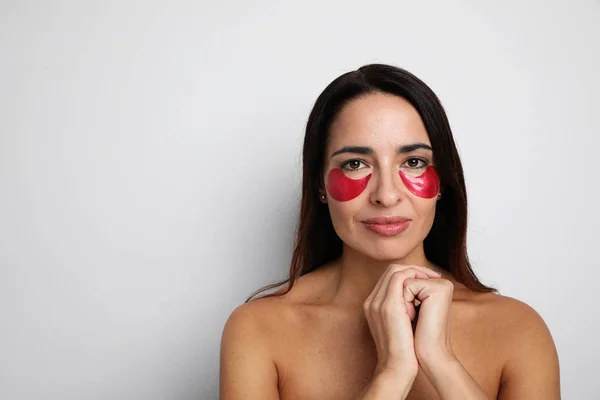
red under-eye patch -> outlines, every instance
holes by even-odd
[[[359,196],[365,189],[372,175],[370,174],[360,179],[351,179],[345,175],[343,171],[338,168],[334,168],[328,173],[326,187],[329,194],[335,200],[342,202],[351,200]]]
[[[440,180],[436,168],[433,166],[428,166],[423,174],[417,177],[415,177],[405,174],[401,169],[399,172],[401,178],[405,186],[410,192],[419,197],[426,198],[433,198],[437,196],[440,188]]]

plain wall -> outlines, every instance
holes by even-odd
[[[406,68],[430,84],[446,107],[465,169],[470,205],[469,247],[474,267],[483,282],[536,308],[551,329],[560,357],[564,399],[599,399],[597,376],[600,355],[598,297],[599,177],[600,1],[269,1],[1,1],[0,9],[0,399],[38,399],[217,399],[220,336],[227,317],[254,289],[286,277],[298,210],[303,129],[316,96],[338,75],[374,61]]]

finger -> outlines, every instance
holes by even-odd
[[[419,265],[409,265],[409,267],[417,269],[425,273],[430,277],[434,278],[438,278],[442,275],[436,272],[432,269]]]
[[[364,302],[363,307],[370,329],[381,335],[381,328],[390,321],[385,321],[384,325],[381,324],[383,317],[392,318],[399,314],[405,313],[406,307],[403,303],[402,298],[402,283],[406,278],[415,277],[428,278],[425,273],[409,267],[396,265],[391,265],[379,280],[377,288],[373,290],[368,299]],[[397,293],[391,295],[395,298],[386,302],[386,297],[388,293],[388,287],[391,279],[400,279],[400,284]],[[395,299],[397,304],[393,304]]]
[[[395,268],[396,264],[391,264],[387,268],[382,275],[378,280],[374,288],[371,292],[369,296],[367,297],[366,302],[371,302],[379,291],[382,285],[383,280],[389,273],[391,271]]]
[[[410,319],[414,319],[415,312],[413,304],[405,301],[403,293],[404,282],[408,279],[429,279],[427,275],[420,271],[410,268],[393,273],[391,277],[382,300],[383,303],[394,303],[394,307],[408,313]]]
[[[371,301],[375,301],[376,297],[378,301],[382,301],[382,297],[377,295],[383,287],[384,291],[383,295],[385,295],[385,291],[389,283],[389,280],[394,273],[401,271],[406,270],[410,268],[420,271],[430,277],[439,278],[440,276],[432,270],[423,266],[415,265],[409,265],[391,264],[381,276],[371,294],[373,294],[367,300]]]
[[[428,277],[428,275],[421,271],[410,267],[400,267],[389,270],[391,271],[385,276],[381,278],[382,283],[378,291],[375,295],[373,299],[373,304],[377,305],[377,306],[381,305],[384,300],[388,295],[389,286],[391,279],[396,276],[400,277],[394,279],[400,279],[403,281],[408,278],[422,278],[424,279]],[[397,296],[401,296],[403,292],[399,292]]]
[[[453,289],[453,284],[449,281],[444,279],[434,280],[412,279],[407,279],[404,284],[403,296],[406,302],[411,302],[418,301],[423,302],[428,298],[436,293],[443,295],[452,299]]]
[[[405,302],[402,293],[405,280],[414,279],[410,276],[420,276],[423,278],[415,280],[428,280],[428,276],[419,271],[409,269],[397,272],[392,275],[389,282],[385,298],[381,306],[381,317],[386,317],[386,322],[388,326],[395,326],[399,336],[392,338],[397,344],[402,343],[401,347],[406,348],[410,348],[413,344],[413,335],[414,329],[411,320],[415,318],[415,312],[413,304]]]
[[[447,339],[447,331],[451,310],[452,301],[453,285],[450,281],[444,279],[438,280],[407,279],[404,283],[404,296],[407,301],[418,299],[422,301],[418,316],[418,323],[414,321],[414,331],[416,336],[424,337],[424,335],[435,341],[440,340],[442,341]]]
[[[435,272],[434,270],[421,265],[405,264],[407,265],[392,264],[395,266],[406,268],[411,268],[416,269],[426,274],[430,277],[437,278],[439,278],[441,275]]]

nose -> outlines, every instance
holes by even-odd
[[[402,201],[404,197],[404,186],[397,170],[391,168],[386,170],[380,170],[378,174],[371,179],[376,186],[369,196],[372,203],[379,206],[390,207]]]

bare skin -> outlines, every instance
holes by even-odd
[[[320,200],[327,205],[335,231],[343,243],[343,251],[339,259],[301,277],[287,294],[252,301],[237,308],[227,321],[223,334],[221,352],[221,399],[345,399],[500,399],[555,400],[560,398],[558,358],[551,336],[543,320],[532,308],[517,300],[491,293],[475,293],[456,281],[455,277],[426,260],[423,243],[432,226],[438,201],[443,195],[421,197],[406,188],[398,171],[418,177],[434,160],[430,140],[419,114],[409,102],[398,96],[376,93],[353,100],[342,109],[333,124],[325,151],[324,179],[333,168],[340,168],[349,179],[360,179],[370,174],[371,178],[361,195],[349,200],[337,200],[323,189]],[[402,217],[408,221],[406,230],[392,236],[379,234],[370,229],[367,222],[374,217]],[[422,304],[414,331],[411,326],[417,301]],[[443,272],[437,277],[432,271]]]
[[[371,381],[377,362],[377,356],[369,329],[360,304],[337,304],[333,296],[339,283],[340,265],[334,263],[301,277],[286,295],[259,299],[240,307],[236,311],[238,319],[252,320],[253,331],[262,338],[257,343],[265,343],[263,363],[272,367],[270,376],[262,398],[287,400],[302,399],[354,399]],[[559,398],[558,361],[549,332],[539,315],[527,305],[515,299],[491,293],[482,294],[473,292],[457,282],[448,272],[444,271],[442,277],[455,283],[451,309],[450,326],[453,349],[457,357],[490,399],[519,399],[532,392],[527,386],[527,382],[547,389],[547,379],[553,380],[550,392],[540,392],[538,397],[526,397],[544,399]],[[407,398],[413,400],[440,399],[436,391],[420,368]],[[521,358],[528,358],[540,366],[537,370],[520,371],[521,366],[531,363]],[[532,342],[531,338],[535,338],[537,347],[523,353],[523,348]],[[514,371],[506,370],[512,359],[514,363]],[[222,399],[227,398],[222,391]]]
[[[328,288],[339,273],[339,266],[332,265],[306,278],[285,297],[281,299],[279,307],[298,310],[294,314],[299,316],[294,322],[299,324],[286,335],[292,335],[299,345],[289,347],[281,360],[282,366],[281,399],[318,398],[320,393],[326,398],[351,398],[371,379],[377,360],[369,330],[361,310],[348,306],[338,306],[318,299],[327,297]],[[476,379],[492,399],[497,397],[502,362],[498,349],[489,348],[490,327],[475,326],[478,318],[474,315],[477,308],[488,307],[499,297],[493,294],[475,295],[456,283],[453,304],[451,325],[454,350],[468,368],[479,373]],[[438,399],[437,393],[420,370],[407,399]],[[311,368],[298,368],[293,360],[305,358],[310,354]],[[286,380],[286,375],[294,378]]]

